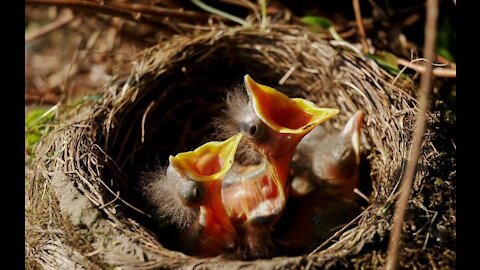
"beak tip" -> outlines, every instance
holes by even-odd
[[[244,81],[245,87],[247,91],[247,94],[250,96],[254,94],[255,85],[257,85],[257,83],[253,80],[249,74],[246,74],[244,77]]]
[[[354,114],[354,117],[360,120],[363,120],[364,116],[365,115],[363,111],[359,110]]]
[[[355,122],[355,128],[356,132],[360,132],[360,130],[362,126],[364,119],[364,115],[363,111],[360,110],[355,113],[354,118],[356,119]]]
[[[363,123],[364,118],[364,114],[363,111],[359,110],[349,119],[349,120],[345,126],[344,131],[345,134],[351,134],[360,133],[361,128]]]

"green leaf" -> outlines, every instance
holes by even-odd
[[[437,53],[442,56],[448,60],[454,62],[456,57],[452,54],[452,51],[455,51],[455,33],[453,28],[448,18],[444,18],[440,24],[437,33],[437,39],[436,43]]]
[[[40,139],[41,137],[42,136],[36,133],[29,133],[26,137],[27,148],[28,147],[29,148],[33,147]]]
[[[35,109],[29,112],[25,118],[26,138],[25,137],[26,143],[26,148],[29,149],[33,148],[38,142],[41,138],[50,132],[51,128],[49,124],[53,121],[55,116],[53,112],[52,108],[46,109],[38,108],[40,109]]]
[[[306,23],[306,24],[314,26],[318,26],[325,30],[332,26],[332,25],[331,21],[323,17],[317,16],[305,16],[301,18],[302,22]]]
[[[315,32],[317,32],[328,31],[332,36],[335,40],[343,40],[340,36],[336,31],[331,21],[325,18],[318,16],[304,16],[301,21],[308,25],[311,30]]]
[[[34,129],[49,122],[54,119],[54,115],[52,111],[51,111],[47,113],[48,109],[35,109],[31,111],[30,111],[28,115],[26,116],[25,121],[25,125],[27,129]]]
[[[455,61],[455,57],[451,54],[449,50],[445,48],[438,48],[437,53],[449,61],[453,62]]]
[[[368,57],[372,59],[376,62],[383,68],[395,75],[399,73],[399,69],[396,56],[390,53],[382,51],[380,51],[376,54],[369,54]]]
[[[25,120],[25,124],[27,128],[31,128],[46,111],[45,109],[37,109],[30,111],[28,115],[26,116]]]

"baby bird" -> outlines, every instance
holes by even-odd
[[[228,216],[236,227],[241,237],[247,258],[264,258],[271,257],[275,252],[275,248],[270,238],[272,227],[284,210],[288,194],[290,164],[297,145],[304,136],[314,128],[338,113],[338,109],[320,108],[310,101],[299,98],[291,98],[270,87],[257,83],[247,74],[244,78],[246,92],[234,91],[227,96],[227,119],[218,123],[219,128],[223,133],[242,132],[244,136],[245,147],[240,150],[246,160],[242,165],[238,164],[228,173],[222,185],[222,200]]]
[[[358,196],[353,191],[359,185],[360,145],[360,138],[363,119],[363,113],[359,110],[349,120],[342,131],[330,135],[321,127],[317,127],[302,140],[298,146],[292,162],[292,170],[294,177],[292,181],[292,197],[289,201],[284,214],[278,225],[278,232],[274,237],[283,243],[289,255],[300,255],[306,252],[310,252],[356,216],[360,212],[360,208],[355,200]]]
[[[320,187],[329,189],[331,194],[333,191],[338,196],[349,199],[353,199],[357,197],[353,190],[359,186],[360,146],[361,131],[364,115],[362,111],[357,111],[349,120],[342,131],[332,134],[328,134],[322,126],[317,127],[311,132],[305,136],[298,146],[292,160],[292,169],[294,177],[292,184],[292,188],[295,192],[299,192],[296,187],[312,185],[312,189]],[[300,184],[300,181],[306,181],[307,183]]]
[[[170,156],[168,167],[145,173],[142,178],[143,185],[142,190],[148,205],[153,208],[154,217],[163,228],[162,223],[167,224],[175,232],[173,248],[190,255],[201,256],[213,256],[236,251],[238,244],[238,238],[236,232],[224,210],[221,197],[221,181],[234,163],[234,158],[237,147],[242,137],[240,133],[224,141],[209,142],[190,152],[179,153],[175,156]]]
[[[276,228],[272,237],[279,247],[289,256],[299,256],[308,253],[312,251],[330,237],[338,230],[347,224],[359,214],[361,210],[360,206],[354,201],[339,197],[334,194],[325,193],[317,190],[302,197],[291,197],[281,218],[278,222]]]

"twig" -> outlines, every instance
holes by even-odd
[[[407,164],[406,171],[402,180],[401,193],[396,205],[387,253],[387,264],[386,269],[391,270],[398,269],[398,252],[404,218],[413,181],[415,175],[417,162],[419,157],[421,145],[425,131],[425,127],[429,105],[429,96],[432,83],[432,74],[433,68],[431,64],[427,63],[423,63],[426,71],[422,74],[419,93],[419,105],[420,111],[417,117],[415,125],[412,147],[410,157]],[[425,44],[424,48],[425,58],[433,63],[436,34],[438,11],[438,0],[427,0],[427,15],[425,31]]]
[[[410,68],[420,73],[424,73],[425,71],[425,66],[423,65],[415,64],[415,62],[419,61],[424,59],[417,59],[410,61],[404,59],[398,58],[397,63],[408,68]],[[437,77],[441,77],[456,78],[456,68],[454,69],[438,67],[434,68],[433,69],[433,76]]]
[[[153,100],[148,106],[142,117],[142,128],[141,142],[144,143],[145,129],[145,123],[146,117],[148,113],[155,103],[155,100]]]
[[[172,27],[162,21],[151,16],[145,15],[140,12],[129,10],[127,10],[113,6],[110,6],[106,4],[100,4],[88,1],[76,0],[67,1],[61,0],[25,0],[25,5],[50,5],[68,7],[75,9],[85,10],[90,11],[106,14],[112,16],[120,17],[126,19],[139,23],[141,23],[159,27],[166,27],[170,28]]]
[[[404,66],[392,81],[391,85],[395,85],[396,82],[400,76],[404,73],[407,68],[411,68],[415,70],[420,73],[423,73],[425,70],[423,66],[414,63],[421,61],[424,61],[428,63],[431,63],[432,66],[445,66],[449,64],[438,64],[432,63],[426,59],[424,58],[418,58],[410,61],[410,62],[404,59],[398,58],[397,63]],[[441,68],[434,68],[433,71],[433,75],[436,77],[451,77],[449,76],[444,76],[447,75],[453,75],[452,78],[456,77],[456,68],[451,69]]]
[[[334,27],[332,26],[331,25],[328,29],[329,32],[331,36],[332,36],[334,40],[342,41],[343,39],[336,31]]]
[[[68,11],[52,22],[37,29],[33,31],[31,31],[25,34],[25,43],[27,43],[33,40],[54,30],[61,27],[66,24],[70,22],[74,19],[72,12]]]
[[[445,64],[451,67],[452,68],[456,69],[456,63],[452,62],[451,62],[442,56],[441,55],[437,55],[436,58],[437,61],[442,64]]]
[[[104,250],[103,246],[102,248],[95,250],[84,255],[87,257],[91,257],[98,254],[102,253]]]
[[[337,237],[342,233],[346,230],[345,229],[355,222],[357,222],[364,214],[367,210],[365,210],[361,213],[347,224],[344,226],[333,235],[329,238],[326,240],[311,252],[307,255],[310,256],[311,256],[316,253],[333,239]]]
[[[368,203],[370,203],[370,201],[368,197],[362,192],[359,189],[355,188],[354,187],[354,192],[361,197]]]
[[[102,179],[98,178],[98,180],[109,192],[115,196],[115,200],[117,199],[124,203],[124,204],[137,212],[146,216],[148,216],[147,213],[146,213],[138,208],[127,202],[127,201],[120,197],[120,196],[119,192],[115,192],[105,183],[104,183]],[[80,174],[77,175],[81,176]],[[89,180],[84,179],[87,181]],[[83,178],[85,177],[80,177]],[[101,206],[100,204],[99,206]],[[105,207],[104,205],[103,207]]]
[[[355,14],[356,22],[358,29],[360,37],[361,43],[362,43],[363,51],[365,54],[369,52],[369,48],[368,44],[366,40],[366,35],[364,27],[361,13],[359,0],[352,0],[353,2],[353,6]]]
[[[120,192],[118,191],[117,190],[115,198],[113,199],[109,202],[105,204],[99,206],[99,209],[103,209],[109,205],[115,202],[120,196]]]
[[[146,14],[158,15],[163,16],[168,16],[186,19],[193,19],[205,21],[207,17],[203,14],[198,12],[178,9],[173,9],[163,8],[155,6],[140,4],[127,3],[117,2],[111,2],[111,5],[120,8],[127,9],[132,11],[139,12]]]
[[[265,29],[266,25],[267,17],[267,15],[266,0],[260,0],[261,4],[261,29]]]
[[[291,75],[295,70],[297,68],[294,66],[292,66],[279,81],[278,83],[279,85],[283,85],[285,82]]]
[[[79,55],[78,51],[75,51],[70,64],[65,75],[65,77],[63,85],[63,89],[64,93],[68,89],[67,86],[71,86],[67,83],[69,83],[70,72],[71,72]],[[73,87],[69,87],[69,89],[67,93],[66,99],[70,98],[72,95]]]
[[[176,3],[170,0],[150,0],[150,4],[153,5],[159,5],[170,8],[179,8],[182,6],[180,6]]]
[[[313,261],[311,260],[310,259],[305,268],[305,270],[310,270],[313,264]]]
[[[208,12],[212,13],[238,23],[246,27],[250,27],[251,25],[250,23],[238,17],[223,11],[210,6],[206,4],[199,0],[191,0],[191,2],[198,6],[200,8]]]

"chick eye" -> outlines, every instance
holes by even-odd
[[[196,204],[200,202],[204,199],[205,194],[205,190],[203,185],[199,182],[193,181],[190,180],[182,184],[182,185],[179,192],[181,196],[185,203],[190,204]]]
[[[265,126],[260,122],[256,122],[258,123],[242,123],[241,125],[241,129],[244,134],[248,137],[255,140],[259,141],[265,138]]]
[[[257,126],[255,125],[251,125],[248,130],[249,135],[253,137],[255,136],[258,130]]]
[[[195,186],[192,191],[191,193],[191,197],[193,201],[197,202],[202,200],[204,195],[204,190],[202,186]]]

